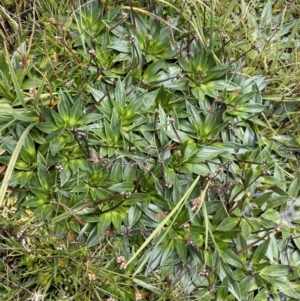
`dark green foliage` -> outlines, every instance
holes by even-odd
[[[291,3],[285,5],[263,0],[257,7],[244,3],[221,1],[225,10],[212,0],[209,7],[199,2],[154,3],[97,1],[67,1],[58,5],[53,1],[39,1],[33,4],[22,3],[18,9],[10,2],[5,3],[0,14],[8,29],[7,33],[0,25],[1,50],[0,55],[0,159],[3,177],[0,195],[2,261],[0,268],[4,278],[0,285],[0,294],[6,300],[59,300],[66,296],[74,300],[251,300],[299,300],[299,189],[298,154],[299,148],[298,107],[299,93],[293,63],[286,67],[284,60],[298,62],[295,45],[290,45],[298,36],[299,22],[294,15],[298,13]],[[291,83],[287,85],[283,70],[292,76]],[[20,24],[6,14],[10,9]],[[26,9],[34,12],[28,19],[24,16]]]

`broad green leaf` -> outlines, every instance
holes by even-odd
[[[21,171],[19,172],[14,172],[13,177],[13,179],[19,180],[20,186],[20,188],[24,187],[27,182],[30,181],[33,176],[34,173],[31,171]]]
[[[187,255],[187,249],[186,242],[182,240],[176,240],[175,242],[176,250],[179,256],[183,263],[187,262],[186,261]]]
[[[70,121],[70,125],[71,127],[76,125],[81,117],[82,117],[83,113],[83,103],[81,99],[80,98],[73,104],[72,105],[70,111],[69,119]]]
[[[258,293],[255,297],[254,300],[255,301],[263,301],[267,300],[269,294],[269,290],[267,288],[263,287]]]
[[[43,205],[44,203],[45,205],[45,199],[42,199],[38,197],[35,197],[31,198],[23,202],[22,205],[24,207],[38,207]]]
[[[239,221],[239,219],[237,218],[226,218],[216,229],[216,231],[228,231],[232,230],[238,225]]]
[[[228,266],[226,265],[228,264],[221,264],[221,272],[224,272],[228,278],[228,289],[238,301],[242,301],[241,296],[240,290],[238,285],[237,281],[235,281],[232,277],[232,272]]]
[[[225,300],[223,301],[227,300],[228,296],[228,285],[229,285],[228,281],[228,277],[224,277],[224,278],[221,283],[217,291],[216,298],[217,296],[217,300]]]
[[[203,78],[203,82],[205,82],[205,83],[213,79],[214,80],[215,80],[225,75],[232,67],[233,66],[225,65],[218,65],[220,66],[215,66],[207,71],[206,74],[207,75]]]
[[[90,233],[87,239],[86,243],[88,248],[90,248],[94,246],[99,244],[103,239],[103,236],[98,236],[97,233],[97,229],[95,226],[92,231]]]
[[[132,206],[131,206],[128,213],[128,217],[129,227],[133,227],[139,220],[142,214],[142,211],[139,206],[135,205],[134,205]]]
[[[163,255],[163,245],[161,244],[159,244],[151,251],[150,256],[148,262],[149,262],[149,266],[147,267],[146,274],[147,274],[152,270],[156,269],[160,263]]]
[[[262,206],[264,204],[269,200],[271,195],[272,195],[272,192],[266,192],[264,193],[263,193],[257,196],[254,200],[255,204],[259,205],[257,206]]]
[[[290,184],[288,188],[288,192],[291,197],[297,197],[299,195],[300,185],[300,173],[298,170],[297,172],[294,179],[293,180]]]
[[[118,80],[115,91],[115,95],[114,108],[115,108],[118,115],[119,116],[121,116],[125,109],[126,97],[126,93],[122,82],[121,82],[119,78]]]
[[[123,175],[122,160],[120,159],[121,160],[116,160],[115,164],[112,167],[110,173],[110,178],[116,182],[121,182]]]
[[[107,47],[115,50],[116,50],[120,52],[131,53],[132,51],[132,47],[129,41],[122,41],[116,40],[118,41],[115,41]]]
[[[245,266],[244,265],[238,256],[232,251],[228,248],[223,248],[225,249],[220,249],[220,256],[224,261],[233,266],[238,267],[244,270],[246,270]]]
[[[254,263],[258,263],[260,262],[262,258],[264,258],[270,243],[270,239],[267,239],[256,248],[251,258],[251,262]]]
[[[153,79],[159,70],[165,67],[164,64],[165,60],[163,59],[161,60],[159,60],[149,65],[144,72],[144,80],[146,80],[148,82],[154,81]],[[159,80],[159,78],[156,79]],[[151,80],[149,79],[152,78]]]
[[[67,95],[61,91],[60,90],[59,96],[61,99],[58,104],[57,106],[59,115],[64,121],[67,121],[69,119],[70,115],[71,104],[69,102]],[[55,118],[54,115],[53,117]]]
[[[162,147],[164,147],[168,144],[170,139],[168,137],[166,134],[166,131],[168,127],[169,122],[166,114],[163,108],[159,105],[159,122],[160,120],[159,129],[159,133],[158,131],[159,139],[160,143]],[[174,136],[176,136],[175,134]]]
[[[50,148],[49,148],[52,155],[53,156],[54,156],[66,146],[66,141],[65,137],[59,136],[51,143],[50,144]],[[46,138],[47,141],[52,141],[51,137],[52,136],[53,138],[54,134],[55,133],[59,134],[61,133],[61,129],[60,129],[56,131],[50,136],[49,134]],[[51,139],[50,140],[47,139]]]
[[[189,136],[185,133],[181,131],[176,129],[176,131],[172,130],[169,130],[163,131],[166,135],[174,141],[178,143],[182,143],[189,140]]]
[[[15,110],[13,110],[12,113],[13,117],[17,120],[25,122],[31,122],[29,123],[37,122],[39,121],[39,117],[33,112],[19,112]]]
[[[86,192],[90,189],[89,188],[88,184],[86,184],[82,183],[78,185],[70,191],[73,193],[78,192]]]
[[[68,169],[63,169],[62,172],[60,172],[59,176],[60,180],[60,184],[62,188],[66,182],[70,179],[71,175],[71,171]]]
[[[197,153],[192,157],[188,160],[188,163],[195,164],[202,163],[206,161],[206,160],[210,160],[217,157],[221,154],[225,152],[223,149],[221,149],[210,147],[200,147]]]
[[[121,214],[117,211],[111,211],[111,219],[112,223],[116,230],[116,231],[120,232],[122,223],[123,221]]]
[[[207,168],[207,165],[203,164],[198,164],[184,163],[181,167],[181,172],[184,173],[188,173],[192,172],[198,175],[205,176],[211,171]]]
[[[246,240],[250,237],[251,233],[251,227],[247,221],[248,220],[242,219],[240,222],[241,229],[244,239]]]
[[[290,271],[291,268],[288,266],[287,265],[273,264],[274,265],[269,265],[265,267],[261,270],[259,274],[263,277],[265,276],[274,277],[281,277],[289,275]]]
[[[68,115],[64,115],[62,116],[58,113],[53,110],[52,109],[51,114],[54,120],[57,127],[60,128],[64,126],[65,126],[69,125],[67,124],[68,120]],[[69,112],[64,113],[66,114]]]
[[[46,199],[48,196],[48,192],[46,191],[41,187],[42,188],[36,187],[34,187],[30,186],[30,191],[38,197],[41,198]]]
[[[281,279],[266,276],[265,274],[263,277],[268,283],[272,284],[275,289],[283,294],[292,298],[299,299],[300,297],[299,291],[298,293],[296,289],[288,280],[287,280],[283,277],[279,278]]]
[[[50,122],[41,122],[43,123],[39,123],[36,127],[45,133],[49,134],[53,132],[58,129],[56,125],[54,123]]]
[[[117,192],[123,193],[132,191],[134,186],[133,183],[127,183],[123,182],[125,183],[121,183],[115,184],[110,186],[109,189],[110,190]]]
[[[38,176],[41,186],[46,190],[44,191],[49,191],[51,184],[50,182],[51,176],[45,165],[46,165],[45,159],[44,159],[40,153],[39,152],[37,157],[38,169]]]
[[[97,224],[97,237],[100,237],[104,232],[105,231],[106,231],[111,224],[111,215],[109,214],[103,214],[101,217],[101,222],[100,220]]]
[[[170,264],[172,265],[180,261],[178,257],[179,256],[176,256],[174,251],[176,247],[175,246],[174,241],[170,240],[167,244],[165,244],[161,259],[161,261],[162,265],[166,265]]]
[[[106,93],[104,93],[100,90],[98,90],[94,88],[89,86],[88,88],[89,88],[96,102],[100,102],[98,101],[103,100],[103,98],[105,94]]]
[[[36,154],[31,154],[27,151],[25,149],[21,149],[20,154],[19,153],[20,159],[24,162],[22,163],[27,163],[29,165],[36,160],[35,155]]]
[[[278,222],[279,224],[279,215],[278,211],[277,211],[274,209],[267,209],[262,215],[262,217],[266,219],[266,220],[270,220],[274,222]]]
[[[266,106],[254,103],[246,103],[239,107],[238,106],[237,112],[246,112],[252,114],[260,113],[264,111]]]
[[[240,283],[240,290],[242,295],[245,295],[251,291],[252,291],[256,288],[255,283],[255,277],[253,276],[247,276],[243,278]]]

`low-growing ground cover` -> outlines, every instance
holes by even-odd
[[[299,173],[298,169],[299,141],[298,111],[299,93],[299,6],[292,1],[169,1],[66,1],[35,1],[6,1],[0,7],[0,149],[1,177],[0,200],[1,218],[0,225],[1,263],[0,300],[285,300],[300,300],[299,278]]]

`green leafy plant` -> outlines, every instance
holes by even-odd
[[[2,263],[1,268],[3,279],[0,290],[6,300],[143,300],[268,300],[299,300],[299,235],[298,218],[299,174],[298,169],[299,129],[295,120],[298,116],[297,56],[298,12],[292,3],[265,1],[250,2],[222,1],[183,3],[124,1],[117,3],[109,1],[67,1],[63,4],[47,1],[34,1],[30,4],[5,2],[1,7],[0,32],[3,49],[0,53],[0,157],[2,177],[0,195]],[[24,14],[27,10],[32,12],[30,18]],[[18,25],[8,12],[13,12]],[[292,82],[287,82],[286,73],[290,76]]]

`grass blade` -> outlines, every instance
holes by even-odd
[[[5,197],[5,193],[6,193],[9,182],[15,166],[19,153],[24,142],[29,132],[35,124],[30,124],[22,134],[13,152],[9,163],[6,170],[5,175],[2,182],[0,190],[0,204],[2,203]]]

